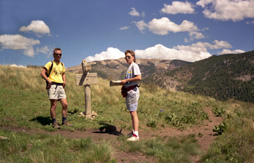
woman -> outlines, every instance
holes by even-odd
[[[141,80],[141,73],[138,65],[135,63],[136,61],[135,53],[131,50],[127,50],[126,52],[125,50],[125,57],[126,61],[129,65],[129,67],[127,71],[125,79],[120,82],[123,84],[122,91],[122,93],[125,98],[126,95],[126,104],[127,108],[130,112],[130,113],[132,120],[132,124],[133,130],[131,134],[129,135],[132,136],[126,140],[129,141],[139,141],[139,136],[138,131],[139,121],[137,113],[137,109],[139,96],[139,92],[138,85],[138,83],[136,82]]]

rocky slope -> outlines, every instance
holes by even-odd
[[[123,79],[125,75],[128,65],[123,57],[119,59],[113,60],[107,60],[91,62],[88,63],[92,65],[92,71],[90,72],[97,72],[98,76],[105,79],[115,80],[118,79]],[[188,62],[177,60],[170,61],[170,60],[149,59],[138,59],[136,63],[138,64],[141,70],[142,74],[142,78],[144,79],[155,74],[159,74],[167,72],[175,69],[182,66],[183,65],[188,64]],[[66,70],[74,73],[82,73],[81,65],[70,67]]]

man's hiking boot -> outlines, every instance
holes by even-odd
[[[60,129],[60,127],[57,122],[54,122],[53,124],[53,128],[58,129]]]
[[[72,124],[68,123],[69,122],[65,120],[65,121],[62,122],[62,125],[69,126],[74,126]]]

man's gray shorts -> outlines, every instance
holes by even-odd
[[[138,87],[135,88],[127,92],[126,102],[126,106],[129,111],[136,111],[138,106],[139,92],[139,91]]]
[[[66,98],[65,90],[64,89],[62,85],[50,85],[52,86],[48,89],[48,93],[49,99],[55,100],[59,100],[65,98]]]

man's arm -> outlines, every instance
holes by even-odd
[[[41,72],[41,74],[42,78],[48,82],[48,84],[47,89],[51,87],[52,81],[50,80],[49,79],[46,74],[47,71],[48,70],[44,67]]]

